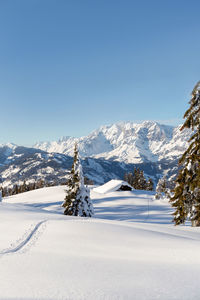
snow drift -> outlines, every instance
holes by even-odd
[[[1,234],[0,245],[0,300],[25,300],[29,299],[45,300],[80,300],[107,299],[111,300],[122,299],[127,300],[138,299],[143,300],[198,299],[200,294],[198,281],[200,270],[198,263],[199,259],[200,241],[199,228],[191,228],[186,226],[174,227],[171,223],[171,209],[166,201],[154,201],[152,192],[137,191],[121,192],[112,192],[108,194],[104,194],[91,191],[96,217],[92,218],[67,217],[62,214],[64,210],[60,207],[65,195],[65,187],[53,187],[24,193],[4,199],[0,206],[0,230]]]

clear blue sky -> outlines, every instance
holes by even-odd
[[[131,0],[53,0],[0,0],[0,99],[1,109],[0,126],[1,130],[0,143],[9,142],[20,144],[29,145],[42,140],[53,140],[65,135],[80,136],[84,135],[104,124],[109,124],[120,121],[126,121],[157,120],[163,123],[176,124],[180,122],[187,107],[194,84],[200,79],[200,19],[199,15],[200,7],[200,1],[156,0],[137,1]]]

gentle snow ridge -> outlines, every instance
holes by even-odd
[[[0,230],[1,234],[0,245],[0,300],[10,299],[15,300],[48,300],[117,300],[131,300],[135,299],[144,300],[165,300],[174,299],[178,300],[199,299],[199,284],[197,279],[200,275],[199,260],[200,241],[199,228],[193,228],[185,226],[177,227],[171,224],[172,216],[172,211],[167,201],[153,200],[153,193],[142,191],[116,192],[101,194],[91,190],[91,197],[93,201],[96,214],[95,218],[64,217],[61,205],[65,195],[65,187],[59,186],[32,191],[6,198],[0,204]],[[46,219],[47,223],[41,223]]]

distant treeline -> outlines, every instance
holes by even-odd
[[[53,182],[49,183],[46,183],[44,180],[40,179],[40,180],[33,182],[29,182],[28,184],[25,180],[22,184],[16,184],[11,187],[1,187],[2,194],[2,198],[3,197],[14,195],[25,192],[29,191],[34,190],[45,187],[52,186],[56,185],[57,184]]]
[[[42,179],[38,179],[40,180],[32,182],[27,182],[25,181],[21,184],[16,184],[11,187],[0,187],[0,189],[2,192],[2,197],[5,197],[15,195],[21,193],[46,187],[48,187],[60,185],[66,185],[67,183],[67,179],[66,182],[59,182],[59,183],[55,181],[51,182],[46,182]],[[91,185],[95,184],[93,183],[94,182],[86,177],[84,179],[84,183],[87,185]]]
[[[154,189],[154,185],[152,180],[150,177],[147,181],[144,175],[144,172],[138,168],[134,168],[134,169],[133,173],[125,173],[124,180],[128,182],[134,189],[141,190],[147,190],[152,191]]]

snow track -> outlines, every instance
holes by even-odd
[[[14,245],[12,243],[10,247],[1,251],[0,252],[0,256],[2,255],[15,253],[23,249],[27,245],[32,246],[34,243],[38,238],[39,234],[43,233],[42,232],[41,230],[39,233],[39,228],[47,222],[46,220],[42,220],[33,227],[33,224],[31,227],[23,236],[22,238],[17,241],[16,242]],[[44,230],[44,227],[43,228]]]
[[[172,209],[167,200],[154,200],[154,192],[146,191],[120,191],[104,194],[97,193],[91,189],[91,196],[95,209],[95,218],[87,218],[64,216],[61,204],[65,195],[65,185],[40,189],[4,198],[0,206],[0,300],[28,300],[65,300],[130,300],[134,299],[145,300],[189,300],[200,299],[199,282],[195,279],[200,277],[199,257],[200,247],[200,228],[191,227],[187,225],[175,227],[172,223]]]

